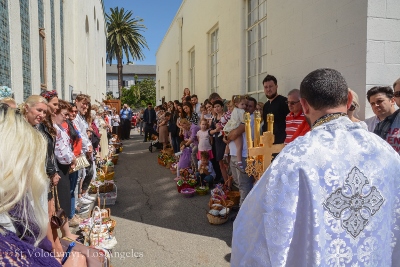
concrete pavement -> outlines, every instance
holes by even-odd
[[[176,184],[173,180],[174,176],[168,169],[157,164],[157,152],[150,153],[148,149],[149,143],[142,143],[143,136],[138,135],[136,130],[132,130],[131,140],[123,141],[124,149],[115,168],[115,177],[118,190],[118,196],[116,205],[110,206],[112,218],[117,221],[116,234],[118,244],[113,250],[112,267],[129,266],[229,266],[231,248],[232,224],[230,220],[222,225],[209,225],[206,215],[210,195],[204,196],[196,196],[186,199],[177,192]]]

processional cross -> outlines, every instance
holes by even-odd
[[[253,145],[253,141],[251,138],[250,114],[246,112],[245,117],[246,134],[248,149],[248,157],[247,162],[246,173],[250,176],[254,176],[255,180],[259,180],[261,176],[265,171],[271,163],[273,158],[273,154],[279,153],[283,149],[285,145],[283,144],[274,144],[273,126],[274,120],[274,114],[267,114],[267,132],[264,132],[260,138],[260,124],[261,118],[260,114],[257,110],[254,114],[254,148]]]

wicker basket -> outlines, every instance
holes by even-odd
[[[105,174],[109,173],[114,172],[114,166],[111,166],[105,165],[101,167]]]
[[[117,187],[114,183],[113,186],[113,191],[108,193],[99,193],[100,203],[104,203],[104,205],[115,205],[115,204],[117,197]]]
[[[204,189],[200,189],[199,185],[197,188],[196,186],[196,193],[199,195],[203,196],[208,194],[209,188],[210,187],[206,186],[205,187]]]
[[[118,161],[118,157],[113,157],[115,156],[114,154],[111,160],[111,162],[115,165],[117,165]]]
[[[175,175],[177,174],[177,170],[176,169],[172,169],[170,168],[171,173]]]
[[[224,223],[228,221],[229,215],[228,211],[225,216],[216,216],[211,214],[207,212],[207,216],[209,223],[215,225],[219,225]],[[221,202],[221,205],[225,208],[227,208],[225,200],[222,198],[220,198]]]
[[[171,148],[167,148],[161,152],[165,153],[163,154],[169,155],[170,155],[170,156],[174,154],[174,150]]]
[[[112,172],[109,172],[111,173],[106,173],[105,176],[105,180],[113,180],[114,178],[114,174],[116,173]]]
[[[103,170],[101,169],[97,169],[97,179],[101,181],[104,181],[105,179],[105,174]]]
[[[172,164],[173,163],[167,162],[166,161],[165,167],[168,169],[170,169]]]
[[[228,194],[228,199],[234,202],[234,205],[239,205],[240,199],[240,195],[239,191],[229,191]]]
[[[105,193],[112,192],[113,190],[113,183],[106,183],[98,187],[94,185],[90,185],[89,192],[90,194]]]

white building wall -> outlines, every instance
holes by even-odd
[[[64,44],[65,100],[70,101],[69,85],[76,90],[91,95],[93,100],[101,100],[106,92],[106,67],[105,63],[106,47],[106,40],[105,19],[103,11],[103,5],[101,0],[71,1],[64,1]],[[19,0],[8,1],[10,37],[11,88],[13,89],[15,98],[18,103],[23,102],[23,83],[20,10]],[[56,89],[61,97],[61,43],[60,20],[60,0],[54,0],[55,41],[56,61],[56,88],[53,88],[52,77],[52,52],[50,0],[44,0],[44,22],[46,38],[47,90]],[[32,94],[40,94],[39,41],[38,0],[29,0],[31,64],[31,72]],[[87,14],[90,32],[87,36],[88,48],[83,50],[86,46],[85,19]],[[99,21],[99,30],[97,30],[97,21]],[[96,12],[96,20],[94,16],[94,8]]]
[[[319,68],[334,68],[341,72],[345,77],[349,87],[353,89],[360,97],[362,109],[359,115],[363,117],[365,102],[366,58],[367,14],[368,2],[363,0],[321,1],[303,0],[305,1],[267,1],[267,33],[269,37],[267,42],[268,52],[268,58],[267,67],[268,73],[277,76],[280,94],[286,95],[289,90],[299,87],[302,80],[309,72]]]
[[[164,39],[157,52],[157,99],[160,100],[164,95],[166,101],[178,99],[182,97],[184,88],[188,87],[192,93],[196,93],[201,101],[207,98],[210,93],[211,82],[209,54],[210,50],[209,43],[209,34],[211,29],[219,28],[219,51],[218,55],[219,61],[218,69],[219,75],[219,88],[218,92],[223,96],[229,97],[234,92],[244,91],[245,82],[243,74],[245,66],[244,49],[242,40],[242,36],[245,26],[241,15],[245,6],[245,2],[241,1],[219,0],[221,1],[208,0],[198,1],[188,0],[184,0],[172,23]],[[195,90],[189,87],[189,51],[194,47],[195,51]],[[176,19],[183,17],[182,36],[182,55],[180,56],[179,45],[179,24]],[[181,69],[181,74],[179,75],[180,85],[177,85],[176,76],[176,63],[178,62]],[[168,71],[171,70],[171,93],[168,92]]]
[[[18,100],[23,101],[23,90],[22,67],[22,58],[21,35],[20,8],[19,1],[9,1],[9,19],[10,23],[9,27],[10,33],[10,50],[11,58],[10,56],[11,74],[11,88],[13,89],[15,98],[18,102]]]
[[[280,94],[286,95],[289,90],[299,87],[301,81],[308,73],[318,68],[333,68],[339,70],[347,80],[349,87],[359,95],[361,109],[358,114],[361,119],[372,115],[366,96],[366,90],[375,85],[391,85],[400,75],[400,0],[342,0],[338,1],[322,0],[303,0],[301,1],[267,1],[267,72],[277,77]],[[217,24],[219,28],[219,92],[222,97],[227,98],[234,94],[247,92],[247,30],[247,0],[240,1],[184,0],[174,19],[157,52],[157,100],[164,96],[168,100],[168,71],[171,70],[171,100],[180,99],[184,88],[189,86],[189,50],[194,47],[196,55],[196,85],[195,92],[202,101],[209,95],[210,84],[209,63],[209,30]],[[179,16],[183,18],[182,60],[179,53],[179,27],[176,21]],[[176,65],[181,60],[181,86],[177,87],[175,79]],[[250,93],[261,101],[266,101],[261,82],[257,91]]]
[[[105,19],[103,13],[103,9],[101,1],[97,0],[91,0],[85,1],[75,0],[69,2],[66,6],[65,14],[68,14],[71,23],[68,25],[65,24],[65,61],[68,67],[66,74],[66,90],[70,91],[68,86],[72,86],[74,91],[78,91],[92,96],[92,101],[97,100],[100,102],[106,92],[106,68],[104,60],[106,53]],[[85,27],[86,15],[88,19],[89,31],[87,34]],[[97,19],[99,22],[99,30],[97,30]],[[93,17],[96,11],[96,19]]]
[[[388,86],[386,85],[392,86],[395,80],[400,79],[400,1],[394,0],[368,0],[368,25],[367,40],[366,89],[367,90],[374,86],[381,85]],[[366,117],[370,117],[374,115],[370,106],[366,105]]]

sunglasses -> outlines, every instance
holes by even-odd
[[[290,105],[294,105],[300,102],[301,101],[285,101],[286,104]]]
[[[352,103],[348,110],[350,111],[354,111],[356,108],[357,107],[353,104]]]
[[[400,91],[395,91],[394,93],[394,97],[400,97]]]

